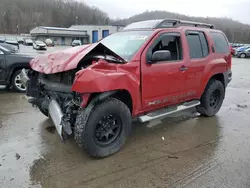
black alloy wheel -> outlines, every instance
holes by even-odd
[[[111,144],[117,139],[120,134],[122,127],[122,123],[120,117],[114,114],[109,114],[111,115],[103,116],[102,118],[98,123],[96,126],[94,135],[95,141],[98,145],[103,146],[107,146]]]
[[[221,94],[220,95],[220,91],[221,90],[217,89],[213,91],[210,97],[210,106],[214,108],[216,108],[220,102]]]

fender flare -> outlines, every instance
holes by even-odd
[[[93,109],[96,103],[103,101],[109,97],[113,95],[119,91],[115,90],[113,91],[104,92],[100,94],[99,94],[93,98],[87,106],[84,111],[84,121],[87,121],[89,116]]]

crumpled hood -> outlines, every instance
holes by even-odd
[[[86,54],[87,50],[91,45],[83,45],[85,46],[75,47],[71,47],[64,50],[62,50],[48,54],[41,55],[35,58],[30,61],[30,65],[32,69],[38,72],[49,74],[66,71],[69,70],[76,68],[78,63],[82,57]]]
[[[80,61],[88,54],[95,49],[100,49],[100,48],[104,49],[115,56],[123,61],[126,61],[124,60],[101,43],[93,43],[95,44],[84,45],[76,47],[71,47],[67,49],[48,54],[45,54],[37,57],[31,60],[30,63],[31,68],[36,71],[41,73],[50,74],[67,71],[70,70],[75,69]]]

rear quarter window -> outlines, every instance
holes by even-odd
[[[226,38],[224,34],[216,32],[210,32],[211,37],[213,41],[216,54],[217,53],[229,53],[229,45]]]

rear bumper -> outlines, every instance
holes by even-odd
[[[48,48],[44,46],[45,47],[41,46],[38,46],[37,49],[40,50],[46,50]]]

